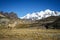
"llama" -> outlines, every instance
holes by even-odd
[[[13,28],[16,26],[17,22],[12,23],[8,24],[8,28],[12,29]]]

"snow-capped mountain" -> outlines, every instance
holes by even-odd
[[[19,18],[23,19],[27,19],[36,20],[49,17],[50,16],[59,16],[60,14],[60,12],[56,11],[54,11],[47,9],[48,10],[37,12],[35,12],[31,14],[29,13],[26,15],[22,17]]]

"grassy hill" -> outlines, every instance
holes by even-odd
[[[48,30],[44,29],[43,30],[41,29],[34,29],[24,28],[22,29],[14,29],[8,30],[10,29],[4,29],[0,30],[0,40],[60,40],[60,30],[46,29]]]

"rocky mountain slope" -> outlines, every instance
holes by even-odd
[[[16,14],[17,13],[11,12],[12,13],[5,12],[5,13],[1,11],[0,14],[0,27],[3,28],[13,27],[19,22],[17,22],[19,19]]]
[[[45,29],[45,28],[48,29],[60,29],[60,16],[51,16],[40,20],[36,20],[37,23],[32,24],[34,28],[35,26],[36,28],[36,26],[40,28]]]
[[[17,14],[13,12],[7,13],[9,12],[2,12],[1,10],[0,15],[0,28],[15,28],[20,27],[21,29],[22,25],[24,29],[24,25],[30,24],[34,22],[35,21],[24,19],[22,19],[18,18]],[[19,27],[19,25],[20,25],[20,26]]]
[[[60,29],[60,16],[51,16],[43,19],[37,20],[36,20],[30,24],[29,23],[27,24],[20,24],[16,26],[19,28],[31,28],[44,29]],[[29,22],[29,21],[28,20],[28,22]],[[26,23],[26,22],[25,21],[25,23]]]
[[[3,28],[11,28],[9,29],[16,28],[33,28],[46,29],[60,29],[60,16],[59,15],[55,16],[51,16],[47,17],[37,20],[26,19],[22,19],[18,18],[17,14],[13,12],[7,13],[9,12],[5,12],[4,14],[4,12],[0,12],[0,29]],[[48,11],[48,13],[49,13],[49,12]]]

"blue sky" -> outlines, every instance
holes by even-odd
[[[42,10],[44,10],[48,9],[56,11],[60,11],[60,0],[0,0],[0,11],[9,12],[13,11],[13,12],[17,13],[18,17],[21,17],[27,14],[27,13],[38,12]]]

